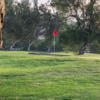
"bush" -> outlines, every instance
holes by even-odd
[[[30,50],[36,50],[37,47],[36,47],[35,43],[33,43],[30,48]]]
[[[49,48],[48,42],[45,40],[40,41],[37,45],[37,50],[40,51],[48,51],[48,46]],[[58,41],[55,46],[55,51],[63,51],[63,47],[62,46]],[[54,50],[54,44],[52,47],[52,50]]]
[[[80,44],[72,44],[74,45],[70,44],[72,45],[68,44],[70,45],[66,45],[65,44],[64,49],[66,52],[70,52],[70,51],[74,53],[74,54],[78,54],[80,50],[80,48],[84,45],[82,43]]]
[[[48,45],[46,41],[44,40],[40,41],[37,45],[37,50],[40,51],[47,51],[48,49]]]
[[[100,53],[100,44],[96,41],[94,42],[90,45],[90,52],[93,53]]]
[[[63,51],[63,47],[58,41],[55,46],[55,51]]]

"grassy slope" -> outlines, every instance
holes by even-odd
[[[99,100],[100,98],[100,55],[92,54],[86,54],[83,56],[75,56],[71,54],[71,56],[65,57],[57,57],[36,55],[29,55],[28,52],[16,51],[0,51],[0,99],[9,100],[35,100],[83,100]]]

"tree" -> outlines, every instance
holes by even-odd
[[[61,21],[59,17],[57,12],[53,12],[53,14],[50,9],[47,9],[51,6],[41,5],[39,9],[39,10],[41,14],[41,20],[42,18],[41,23],[42,30],[44,30],[44,31],[40,33],[44,35],[46,40],[45,40],[48,44],[48,51],[50,54],[51,50],[51,49],[53,45],[53,40],[54,38],[52,34],[55,28],[56,30],[57,28],[57,32],[58,31],[61,24]]]
[[[7,7],[6,11],[5,24],[3,30],[5,33],[4,39],[5,37],[6,39],[4,40],[8,40],[10,39],[12,40],[12,44],[13,44],[11,47],[16,45],[16,41],[17,42],[18,42],[17,44],[21,44],[18,46],[21,48],[25,47],[26,49],[26,46],[29,51],[30,49],[30,48],[36,38],[37,38],[36,35],[40,19],[39,21],[39,19],[40,15],[39,17],[39,13],[37,5],[36,0],[34,1],[34,5],[35,4],[33,8],[30,5],[29,0],[21,0],[20,4],[19,2],[15,2],[14,4],[14,0],[5,0],[6,2],[6,7]]]
[[[14,4],[14,0],[5,0],[6,8],[6,16],[5,17],[3,30],[4,34],[3,36],[4,40],[8,42],[9,44],[10,42],[10,45],[14,43],[15,45],[15,41],[16,42],[20,39],[21,39],[23,31],[22,24],[21,26],[21,21],[17,13],[16,7],[18,6]]]
[[[0,0],[0,50],[2,47],[3,41],[2,40],[2,36],[1,29],[3,25],[5,13],[5,5],[4,0]]]
[[[24,27],[24,34],[23,34],[21,42],[24,44],[22,45],[28,44],[27,48],[28,48],[29,51],[31,46],[37,39],[38,37],[38,32],[40,20],[40,14],[38,9],[38,5],[36,0],[33,0],[33,2],[34,6],[32,7],[30,7],[29,0],[27,4],[27,0],[22,1],[24,0],[22,0],[20,9],[23,9],[20,15],[21,15],[22,25],[23,27],[24,25],[23,29]],[[27,42],[29,43],[26,43]]]
[[[96,41],[93,42],[93,44],[92,42],[89,48],[89,49],[91,53],[95,53],[100,54],[100,44]]]
[[[99,0],[54,0],[56,1],[53,4],[53,6],[57,7],[55,8],[58,9],[59,13],[62,13],[63,18],[67,19],[68,20],[70,19],[77,22],[75,22],[76,24],[71,26],[65,25],[64,26],[64,30],[63,28],[62,33],[60,37],[60,41],[65,44],[74,44],[72,43],[82,44],[83,42],[83,45],[79,52],[80,55],[84,54],[87,49],[92,42],[96,40],[100,43],[100,7],[99,9],[100,5]]]

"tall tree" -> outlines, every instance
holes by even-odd
[[[10,43],[11,41],[11,43],[15,43],[15,41],[19,40],[19,38],[20,40],[23,32],[23,31],[21,23],[20,18],[18,18],[17,11],[16,10],[16,6],[18,6],[14,4],[14,0],[8,0],[10,1],[6,0],[5,0],[6,8],[6,14],[4,22],[5,23],[3,29],[4,33],[3,37],[6,39],[4,40]]]
[[[56,0],[54,1],[54,5],[59,11],[59,13],[62,13],[63,17],[68,20],[69,20],[69,18],[76,21],[76,23],[74,27],[72,26],[68,27],[70,26],[65,27],[62,31],[63,34],[61,35],[60,40],[61,42],[67,44],[64,41],[72,43],[74,42],[77,43],[84,43],[81,49],[80,50],[79,54],[81,55],[84,54],[87,49],[92,42],[96,40],[100,43],[100,26],[99,28],[100,24],[100,7],[99,9],[100,5],[99,0]]]
[[[42,20],[41,21],[41,25],[44,31],[40,34],[43,34],[45,37],[46,41],[48,44],[48,52],[52,51],[51,50],[52,45],[53,47],[53,39],[54,39],[52,34],[55,28],[56,29],[57,29],[58,32],[61,22],[61,21],[58,15],[59,14],[55,12],[51,13],[53,12],[49,9],[48,10],[48,6],[42,5],[40,7],[41,16]]]
[[[3,25],[5,13],[5,4],[4,0],[0,0],[0,50],[2,47],[3,43],[2,36],[1,29]]]
[[[7,7],[6,12],[7,12],[5,20],[5,24],[3,29],[4,29],[6,36],[7,34],[6,38],[10,38],[13,39],[13,43],[16,44],[14,43],[19,42],[20,46],[20,47],[27,46],[28,50],[29,49],[35,38],[34,38],[37,31],[38,25],[40,20],[39,19],[39,13],[37,5],[37,4],[35,1],[34,4],[35,4],[33,8],[30,5],[29,0],[22,0],[19,4],[19,2],[14,3],[14,1],[12,0],[6,0],[6,5]]]

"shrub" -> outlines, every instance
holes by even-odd
[[[91,43],[90,48],[90,52],[93,53],[100,53],[100,45],[97,41],[93,41],[95,42]]]
[[[37,50],[40,51],[47,51],[48,49],[48,45],[46,41],[45,40],[41,40],[37,45]]]

